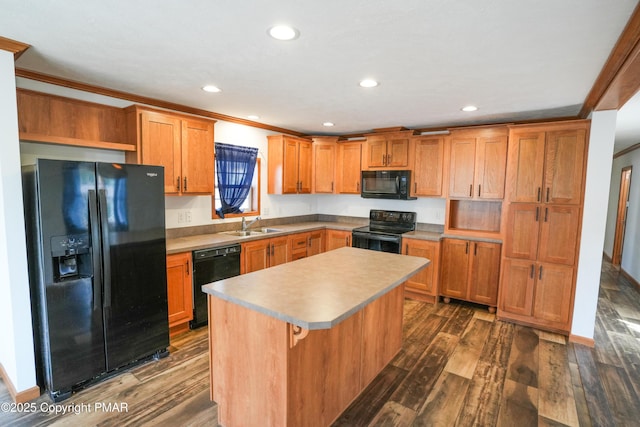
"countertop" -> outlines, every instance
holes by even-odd
[[[395,254],[348,247],[338,249],[269,268],[204,285],[201,289],[208,294],[310,330],[321,329],[329,329],[358,311],[368,304],[401,284],[412,275],[426,267],[431,262],[426,258]]]

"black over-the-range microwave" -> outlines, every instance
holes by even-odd
[[[364,198],[375,198],[405,200],[413,200],[417,198],[410,196],[411,170],[386,170],[382,171],[361,171],[361,196]]]

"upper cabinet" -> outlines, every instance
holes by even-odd
[[[338,137],[314,137],[313,142],[313,155],[312,176],[313,174],[312,189],[313,193],[335,193],[335,179],[336,161],[337,143]]]
[[[394,132],[383,132],[367,135],[366,141],[364,147],[364,160],[363,169],[408,169],[412,166],[411,161],[410,142],[413,131],[405,131]]]
[[[450,135],[449,198],[466,199],[500,199],[504,198],[504,192],[507,152],[508,129],[504,127],[495,128],[453,130]]]
[[[312,173],[312,142],[306,139],[284,135],[273,135],[268,137],[268,194],[282,194],[311,193]]]
[[[189,194],[212,194],[214,189],[214,125],[215,121],[163,112],[134,105],[126,109],[130,138],[137,148],[136,152],[128,152],[125,160],[130,163],[164,166],[165,193],[170,195]]]
[[[515,128],[510,135],[509,162],[518,166],[510,169],[509,180],[512,184],[508,197],[510,202],[548,203],[571,204],[575,205],[580,204],[582,192],[582,180],[584,168],[586,140],[586,129],[582,128],[550,130],[546,131],[535,128]]]
[[[414,137],[412,142],[414,162],[412,179],[414,186],[412,196],[418,196],[437,197],[442,196],[443,162],[444,156],[444,136],[424,136]]]
[[[362,165],[362,159],[363,141],[338,142],[338,150],[336,170],[336,185],[337,193],[344,194],[360,194],[360,184]]]

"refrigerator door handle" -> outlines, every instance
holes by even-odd
[[[95,190],[88,190],[89,208],[89,224],[91,232],[92,261],[93,267],[93,301],[94,311],[101,308],[102,271],[101,258],[100,227],[97,206],[97,198]]]
[[[106,190],[99,188],[98,193],[100,223],[102,234],[102,245],[103,267],[104,298],[102,307],[107,308],[111,307],[111,265],[109,239],[109,233],[107,209]]]

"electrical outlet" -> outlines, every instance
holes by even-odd
[[[180,224],[184,223],[185,220],[185,216],[183,211],[179,211],[178,214],[178,223]]]
[[[185,212],[185,222],[187,223],[191,223],[192,219],[192,212],[188,210],[186,211]]]

